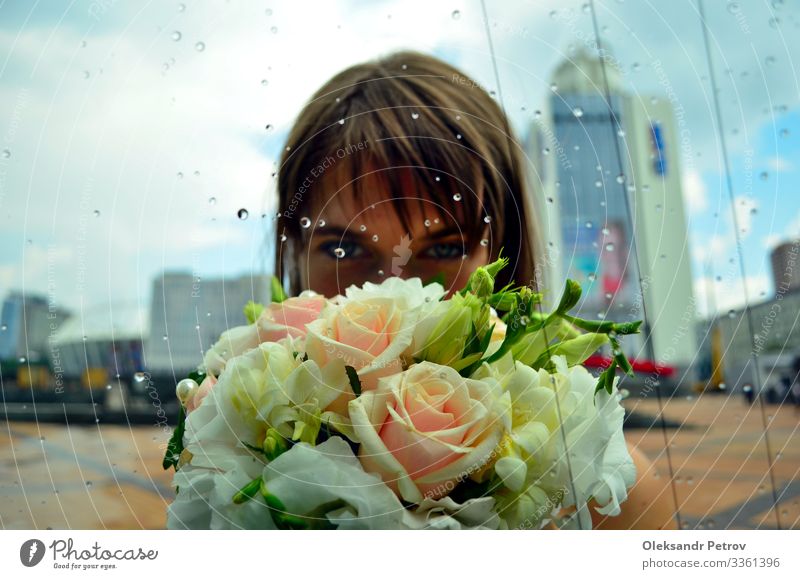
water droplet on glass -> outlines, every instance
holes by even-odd
[[[761,172],[759,176],[762,181],[764,181],[768,180],[768,174],[765,170],[764,172]]]
[[[480,241],[480,245],[484,247],[488,246],[489,242],[488,239],[483,239]]]
[[[278,28],[276,26],[272,26],[270,29],[270,32],[274,34],[276,34],[278,32]]]
[[[93,483],[91,482],[93,481],[85,481],[85,484],[87,488],[91,488]]]
[[[176,31],[173,32],[171,36],[172,40],[177,42],[181,40],[182,36],[181,32],[176,30]]]
[[[463,198],[462,197],[460,193],[455,193],[453,196],[453,200],[455,201],[459,201]]]
[[[451,14],[452,19],[457,20],[460,18],[461,14],[459,10],[454,10]]]
[[[146,377],[144,373],[140,372],[136,372],[133,377],[134,381],[138,383],[140,383],[146,380]]]
[[[345,119],[340,119],[338,122],[339,125],[343,125],[345,121]]]
[[[204,43],[205,42],[197,42],[195,45],[195,50],[199,52],[200,52],[204,51],[206,47]]]
[[[550,89],[552,92],[556,92],[558,89],[558,85],[555,83],[551,83],[550,85]]]
[[[311,223],[310,219],[307,217],[303,217],[300,219],[300,223],[301,227],[306,229],[310,227]]]
[[[266,79],[262,79],[261,81],[261,85],[266,87],[267,85],[268,87],[269,81]]]
[[[596,274],[594,273],[590,273],[587,275],[587,279],[592,282],[594,282],[596,279]]]
[[[241,220],[245,220],[249,217],[249,213],[246,209],[242,208],[237,213],[238,218]]]
[[[583,116],[584,112],[582,108],[580,107],[574,107],[572,111],[573,115],[577,118],[579,118]]]
[[[5,331],[7,330],[7,326],[6,324],[2,324],[2,326],[0,326],[0,331]]]
[[[594,182],[596,188],[601,188],[603,184],[601,180],[596,180],[595,183]]]
[[[425,219],[424,222],[424,226],[426,227],[430,227],[431,223],[431,222],[429,219]]]
[[[384,277],[385,273],[383,270],[379,269],[377,273],[378,273],[378,275],[382,277],[383,275]]]
[[[623,184],[625,181],[625,175],[623,174],[619,174],[616,178],[616,182],[619,184]]]
[[[345,256],[345,252],[341,247],[334,249],[334,253],[337,258],[342,258]]]
[[[89,79],[90,77],[90,73],[88,70],[84,70],[86,71],[83,71],[83,75],[84,79]]]
[[[5,159],[9,159],[11,156],[11,151],[8,149],[3,149],[2,153],[2,157]]]
[[[212,196],[212,197],[209,198],[208,201],[210,205],[215,205],[217,200],[216,199],[216,198]]]
[[[488,224],[489,223],[491,222],[491,217],[487,215],[487,216],[484,217],[483,221]]]
[[[612,243],[608,243],[604,246],[606,251],[610,252],[614,251],[615,247],[616,246]]]
[[[271,124],[267,124],[266,126],[265,124],[265,129],[267,132],[271,132],[273,130],[273,126]]]
[[[457,134],[456,137],[459,141],[460,140],[462,139],[462,135],[461,134]]]
[[[419,117],[419,113],[415,112],[414,111],[411,115],[411,116],[413,120],[417,120]]]
[[[285,234],[281,234],[279,238],[281,242],[283,242],[287,241],[287,236]]]
[[[185,4],[181,3],[179,4],[178,5],[178,12],[184,12],[186,8]]]
[[[379,236],[376,234],[375,233],[372,237],[372,241],[375,242],[377,242],[379,240]]]
[[[93,215],[96,217],[99,217],[100,215],[100,211],[96,209],[93,211]]]
[[[593,223],[591,221],[587,221],[585,224],[585,226],[588,230],[589,229],[593,227]]]
[[[323,227],[326,225],[326,221],[324,219],[320,219],[318,222],[318,227]]]

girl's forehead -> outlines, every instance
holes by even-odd
[[[430,190],[419,180],[414,179],[411,170],[404,168],[373,171],[345,180],[341,174],[320,184],[312,198],[313,212],[317,218],[344,228],[358,228],[362,225],[400,226],[405,224],[409,230],[423,231],[433,225],[467,225],[469,221],[465,209],[466,202],[460,192],[447,190],[445,184],[439,185],[437,191]],[[475,190],[473,204],[481,202],[482,192]]]

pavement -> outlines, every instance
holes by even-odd
[[[758,401],[751,406],[735,395],[715,394],[659,401],[653,393],[647,398],[629,398],[623,403],[632,414],[625,438],[649,457],[661,477],[672,477],[673,484],[667,487],[682,528],[761,529],[800,529],[800,410],[765,404],[763,415]],[[172,471],[163,471],[161,462],[170,432],[161,426],[112,424],[102,421],[91,424],[56,423],[17,420],[0,422],[0,529],[165,529],[166,507],[175,497],[171,487]],[[767,458],[765,423],[772,465]]]

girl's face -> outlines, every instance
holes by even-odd
[[[489,240],[488,224],[485,231],[465,231],[452,207],[441,207],[429,200],[421,201],[408,182],[407,208],[410,217],[407,231],[390,200],[368,204],[357,202],[354,196],[344,191],[331,200],[321,211],[322,226],[318,223],[306,230],[302,242],[301,263],[303,286],[329,297],[342,294],[349,285],[360,285],[367,281],[379,283],[387,277],[396,276],[403,278],[420,277],[424,283],[439,275],[443,275],[445,288],[450,292],[461,290],[473,270],[488,263],[490,246],[478,243],[472,252],[467,251],[467,241],[475,236]]]

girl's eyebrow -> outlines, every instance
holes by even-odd
[[[364,238],[373,236],[370,231],[361,232],[334,225],[327,225],[324,227],[316,229],[315,234],[318,236],[328,235],[343,238]],[[452,226],[431,233],[425,236],[425,239],[436,240],[456,235],[461,235],[466,233],[463,229],[456,226]]]

